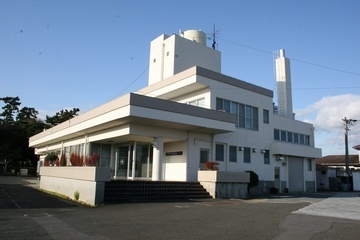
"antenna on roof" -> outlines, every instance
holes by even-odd
[[[213,43],[212,41],[212,48],[215,50],[217,48],[216,35],[220,34],[219,33],[219,30],[216,30],[215,26],[215,22],[213,25],[213,32],[207,35],[211,35],[212,36],[207,39],[212,39]]]

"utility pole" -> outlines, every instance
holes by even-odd
[[[346,171],[346,179],[347,187],[349,187],[350,179],[349,161],[348,141],[348,132],[350,131],[348,126],[351,125],[353,125],[354,122],[357,122],[357,120],[353,119],[348,119],[345,117],[346,118],[342,119],[344,121],[345,135],[345,153]]]

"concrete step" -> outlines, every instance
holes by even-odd
[[[105,184],[104,203],[113,203],[131,201],[143,201],[166,200],[192,199],[207,198],[212,198],[209,194],[202,186],[199,182],[176,182],[154,181],[136,181],[114,180]]]

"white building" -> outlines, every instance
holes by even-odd
[[[286,64],[276,68],[278,72],[283,68],[287,70],[280,79],[285,87],[283,99],[284,103],[279,104],[279,114],[274,114],[273,91],[221,74],[221,56],[220,52],[206,46],[206,36],[202,31],[189,30],[173,36],[162,35],[151,42],[149,74],[148,86],[134,93],[130,93],[36,135],[30,138],[29,145],[43,158],[49,152],[65,153],[68,157],[73,151],[86,156],[96,152],[100,154],[101,166],[111,167],[113,178],[176,181],[197,181],[197,173],[207,161],[218,161],[220,171],[237,172],[252,170],[259,175],[261,188],[275,186],[282,191],[287,188],[291,191],[315,191],[316,187],[315,159],[321,157],[321,150],[314,147],[314,127],[310,124],[295,120],[292,111],[291,94],[289,74],[290,70],[284,51],[281,50],[279,62]]]

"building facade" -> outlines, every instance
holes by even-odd
[[[240,172],[251,170],[259,175],[261,190],[274,186],[283,191],[286,187],[290,191],[316,191],[316,180],[315,159],[321,157],[321,149],[315,148],[314,129],[311,124],[295,120],[292,111],[291,89],[285,89],[284,104],[275,112],[272,91],[250,83],[221,74],[221,55],[219,51],[206,46],[206,34],[197,30],[191,30],[169,36],[163,34],[151,42],[149,65],[149,77],[148,86],[133,93],[127,94],[36,135],[30,138],[29,145],[33,147],[42,160],[50,152],[65,154],[68,158],[73,152],[86,156],[96,152],[100,155],[100,166],[112,168],[112,178],[175,181],[197,181],[198,170],[203,169],[204,163],[210,161],[219,163],[219,170],[227,172]],[[292,86],[285,81],[289,76],[289,65],[283,65],[287,71],[281,79],[281,86]],[[285,60],[278,64],[288,64],[289,60]],[[280,57],[285,58],[285,54],[282,50]]]

